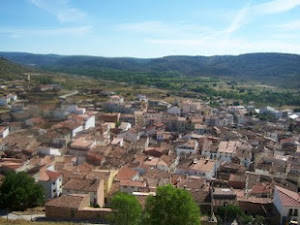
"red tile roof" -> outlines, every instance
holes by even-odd
[[[53,171],[47,170],[44,168],[43,167],[40,171],[39,178],[40,181],[53,181],[57,180],[61,175],[62,177],[61,173]]]
[[[120,169],[117,175],[117,178],[120,180],[126,179],[131,180],[138,174],[138,172],[132,169],[127,167],[124,167]]]
[[[284,188],[277,186],[275,186],[275,189],[278,191],[279,197],[283,206],[290,207],[300,207],[300,197],[299,193],[294,192]]]
[[[71,194],[69,195],[64,195],[57,198],[55,198],[49,201],[44,205],[47,207],[52,207],[67,208],[78,209],[80,208],[82,203],[84,200],[84,198],[89,198],[89,195],[87,194]],[[89,206],[88,204],[87,206]]]

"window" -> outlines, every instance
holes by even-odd
[[[298,217],[298,209],[294,209],[294,216]]]
[[[289,216],[292,216],[293,212],[293,209],[289,209]]]

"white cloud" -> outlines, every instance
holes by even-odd
[[[70,5],[69,0],[31,0],[29,1],[35,5],[35,6],[44,10],[54,15],[61,22],[75,22],[80,21],[85,17],[85,13],[78,9],[71,6]]]
[[[157,35],[155,34],[164,35],[181,35],[183,36],[187,34],[197,34],[213,32],[214,30],[210,28],[189,23],[183,22],[179,22],[175,24],[169,23],[165,23],[161,21],[144,21],[140,22],[132,23],[121,24],[117,26],[116,27],[117,30],[134,32],[141,33],[150,34]]]
[[[240,28],[246,23],[245,19],[247,15],[249,12],[250,7],[248,3],[247,5],[240,10],[238,12],[234,18],[233,19],[230,25],[224,31],[225,33],[229,33],[229,34],[234,32]]]
[[[293,9],[298,6],[300,6],[300,0],[274,0],[272,1],[271,1],[253,6],[253,11],[258,14],[269,14],[282,13]]]
[[[291,30],[296,31],[296,30],[300,31],[300,20],[293,20],[295,21],[291,21],[283,24],[281,24],[274,27],[285,30]]]
[[[231,54],[236,55],[245,53],[262,52],[273,52],[294,53],[299,54],[300,50],[300,47],[297,41],[293,42],[280,41],[276,40],[272,41],[268,40],[258,41],[251,40],[237,39],[233,38],[233,39],[221,41],[221,42],[216,39],[207,40],[202,42],[197,39],[185,40],[168,40],[150,39],[146,40],[147,43],[156,44],[158,45],[158,49],[164,51],[163,55],[176,54],[181,54],[196,55],[208,55],[206,56],[215,55]]]
[[[77,27],[67,27],[55,29],[26,29],[6,28],[0,28],[0,34],[8,35],[13,38],[18,38],[32,36],[56,36],[63,35],[78,36],[83,35],[87,33],[91,30],[92,26],[81,26]]]

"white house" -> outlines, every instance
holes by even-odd
[[[219,157],[220,161],[227,162],[231,163],[232,158],[236,156],[236,150],[239,143],[238,141],[222,141],[219,143],[218,150],[218,159]]]
[[[215,160],[199,159],[194,159],[191,164],[186,167],[186,165],[184,165],[176,167],[175,172],[177,174],[186,174],[192,176],[197,176],[204,177],[209,180],[210,180],[215,177],[216,172],[217,168],[217,164]]]
[[[283,225],[290,221],[296,221],[300,224],[300,194],[284,188],[277,186],[275,186],[274,192],[273,203],[280,215],[280,224]]]
[[[6,137],[9,135],[9,128],[4,126],[0,126],[0,138],[4,139]]]
[[[84,125],[85,129],[94,128],[95,126],[95,115],[91,115],[87,117],[85,123],[85,127]]]
[[[57,197],[59,197],[62,193],[62,175],[58,172],[51,170],[51,168],[49,168],[43,167],[40,171],[38,175],[38,181],[43,187],[45,191],[45,195],[46,199]]]
[[[9,98],[5,96],[4,96],[0,98],[0,106],[4,106],[8,104],[10,102],[10,98]]]
[[[176,147],[176,152],[178,156],[186,154],[193,154],[197,153],[198,147],[199,145],[197,140],[191,139],[189,140],[187,140],[189,141],[185,143]]]
[[[41,146],[40,148],[39,146],[37,150],[38,154],[42,155],[46,155],[61,156],[61,153],[59,149],[51,147],[45,146]]]

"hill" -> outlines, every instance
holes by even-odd
[[[21,65],[18,64],[10,61],[2,57],[0,57],[0,78],[3,79],[7,80],[18,79],[24,79],[24,74],[28,72],[32,72],[36,71],[36,69]]]
[[[160,58],[138,59],[140,58],[114,58],[90,56],[65,56],[52,54],[48,55],[24,53],[4,52],[0,52],[0,56],[21,64],[34,66],[48,70],[95,76],[102,76],[108,73],[118,73],[118,76],[124,72],[125,74],[132,73],[139,74],[141,73],[150,75],[157,74],[161,76],[166,73],[185,74],[183,75],[194,77],[208,76],[213,77],[228,77],[233,79],[246,80],[253,80],[272,85],[291,88],[300,88],[300,55],[276,53],[260,53],[246,54],[235,56],[213,56],[209,57],[201,56],[168,56]]]

